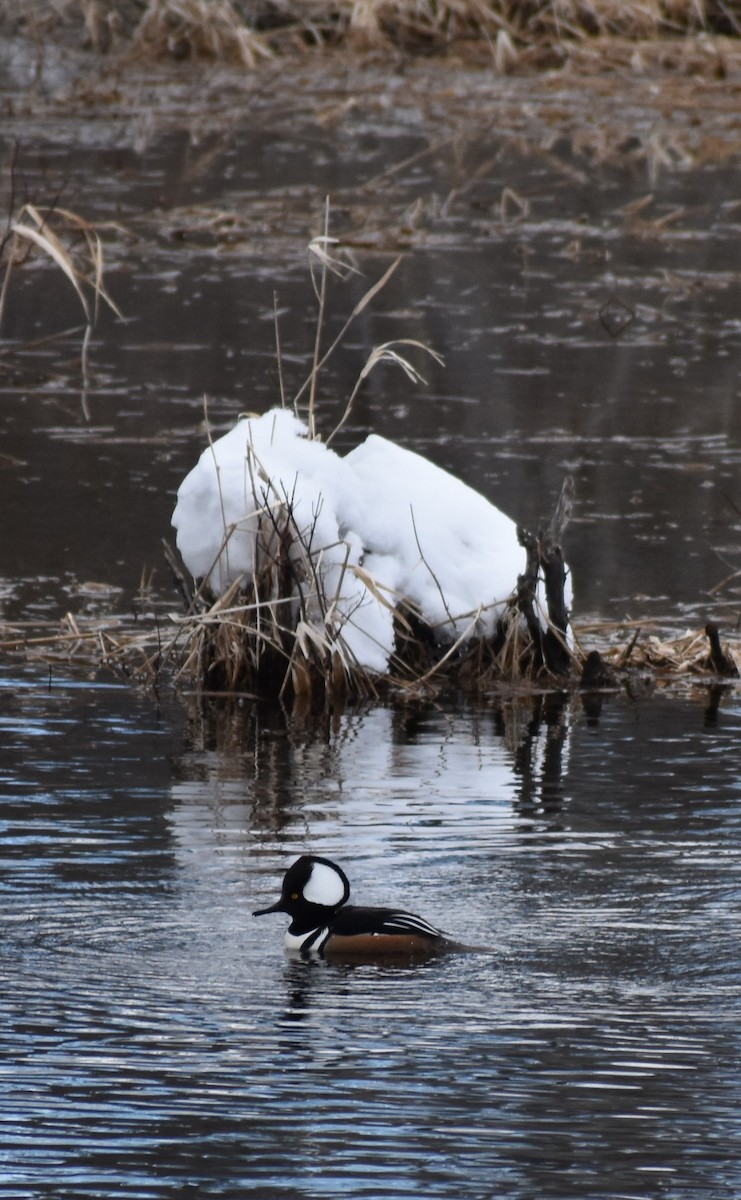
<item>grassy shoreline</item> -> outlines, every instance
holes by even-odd
[[[277,58],[307,53],[314,49],[342,47],[363,52],[388,50],[408,56],[451,55],[487,64],[501,74],[554,69],[573,63],[597,69],[615,64],[642,66],[645,59],[668,68],[676,67],[722,76],[741,41],[741,6],[733,0],[437,0],[127,0],[29,0],[19,15],[15,0],[0,0],[0,28],[45,42],[61,40],[95,54],[132,56],[138,60],[206,60],[252,69]]]

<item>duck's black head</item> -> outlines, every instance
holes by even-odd
[[[333,912],[347,902],[350,894],[350,884],[344,872],[330,860],[319,856],[303,855],[292,865],[284,876],[280,899],[274,904],[264,909],[255,911],[253,917],[275,912],[284,912],[291,916],[294,922],[311,927],[322,922]]]

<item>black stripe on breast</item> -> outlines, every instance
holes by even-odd
[[[307,935],[301,944],[301,950],[305,951],[313,949],[320,950],[329,935],[329,931],[326,927],[322,928],[320,927]]]

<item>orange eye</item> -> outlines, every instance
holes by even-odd
[[[299,893],[294,893],[291,895],[291,899],[293,900],[297,900],[299,897]]]

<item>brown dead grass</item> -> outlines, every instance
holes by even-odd
[[[0,627],[0,651],[51,664],[70,664],[96,671],[102,667],[138,686],[156,690],[165,676],[187,692],[203,695],[258,697],[244,678],[221,672],[225,665],[235,663],[233,641],[239,644],[254,615],[246,605],[226,613],[224,597],[211,610],[189,617],[170,613],[133,622],[130,616],[80,617],[68,612],[59,623],[49,622],[45,628],[17,623]],[[455,689],[482,695],[523,694],[545,690],[570,691],[579,689],[578,669],[569,678],[547,679],[521,673],[521,662],[504,660],[528,651],[526,645],[508,646],[499,664],[484,643],[471,644],[464,659],[425,677],[397,674],[384,679],[365,677],[361,688],[356,678],[350,687],[341,665],[326,663],[326,686],[317,691],[315,666],[295,655],[289,666],[294,709],[317,710],[323,703],[339,711],[350,698],[374,699],[391,694],[409,699],[431,697]],[[683,692],[687,685],[739,687],[739,679],[729,671],[719,672],[713,661],[706,629],[695,629],[677,633],[643,630],[638,622],[575,627],[578,650],[574,667],[582,665],[588,644],[596,640],[609,678],[599,685],[600,690],[631,692],[636,686]],[[737,636],[720,642],[728,663],[741,673],[741,641]],[[218,633],[214,645],[205,632],[210,624]],[[202,655],[207,655],[214,670],[210,672]]]
[[[587,48],[600,55],[612,41],[673,41],[707,35],[735,38],[741,34],[741,15],[736,4],[719,0],[258,0],[249,4],[246,0],[27,0],[20,16],[16,0],[0,0],[0,18],[35,34],[42,41],[64,26],[95,51],[124,50],[138,58],[209,59],[253,69],[266,59],[302,48],[344,45],[363,50],[395,48],[407,53],[445,53],[449,48],[480,44],[496,68],[504,71],[554,65]]]

